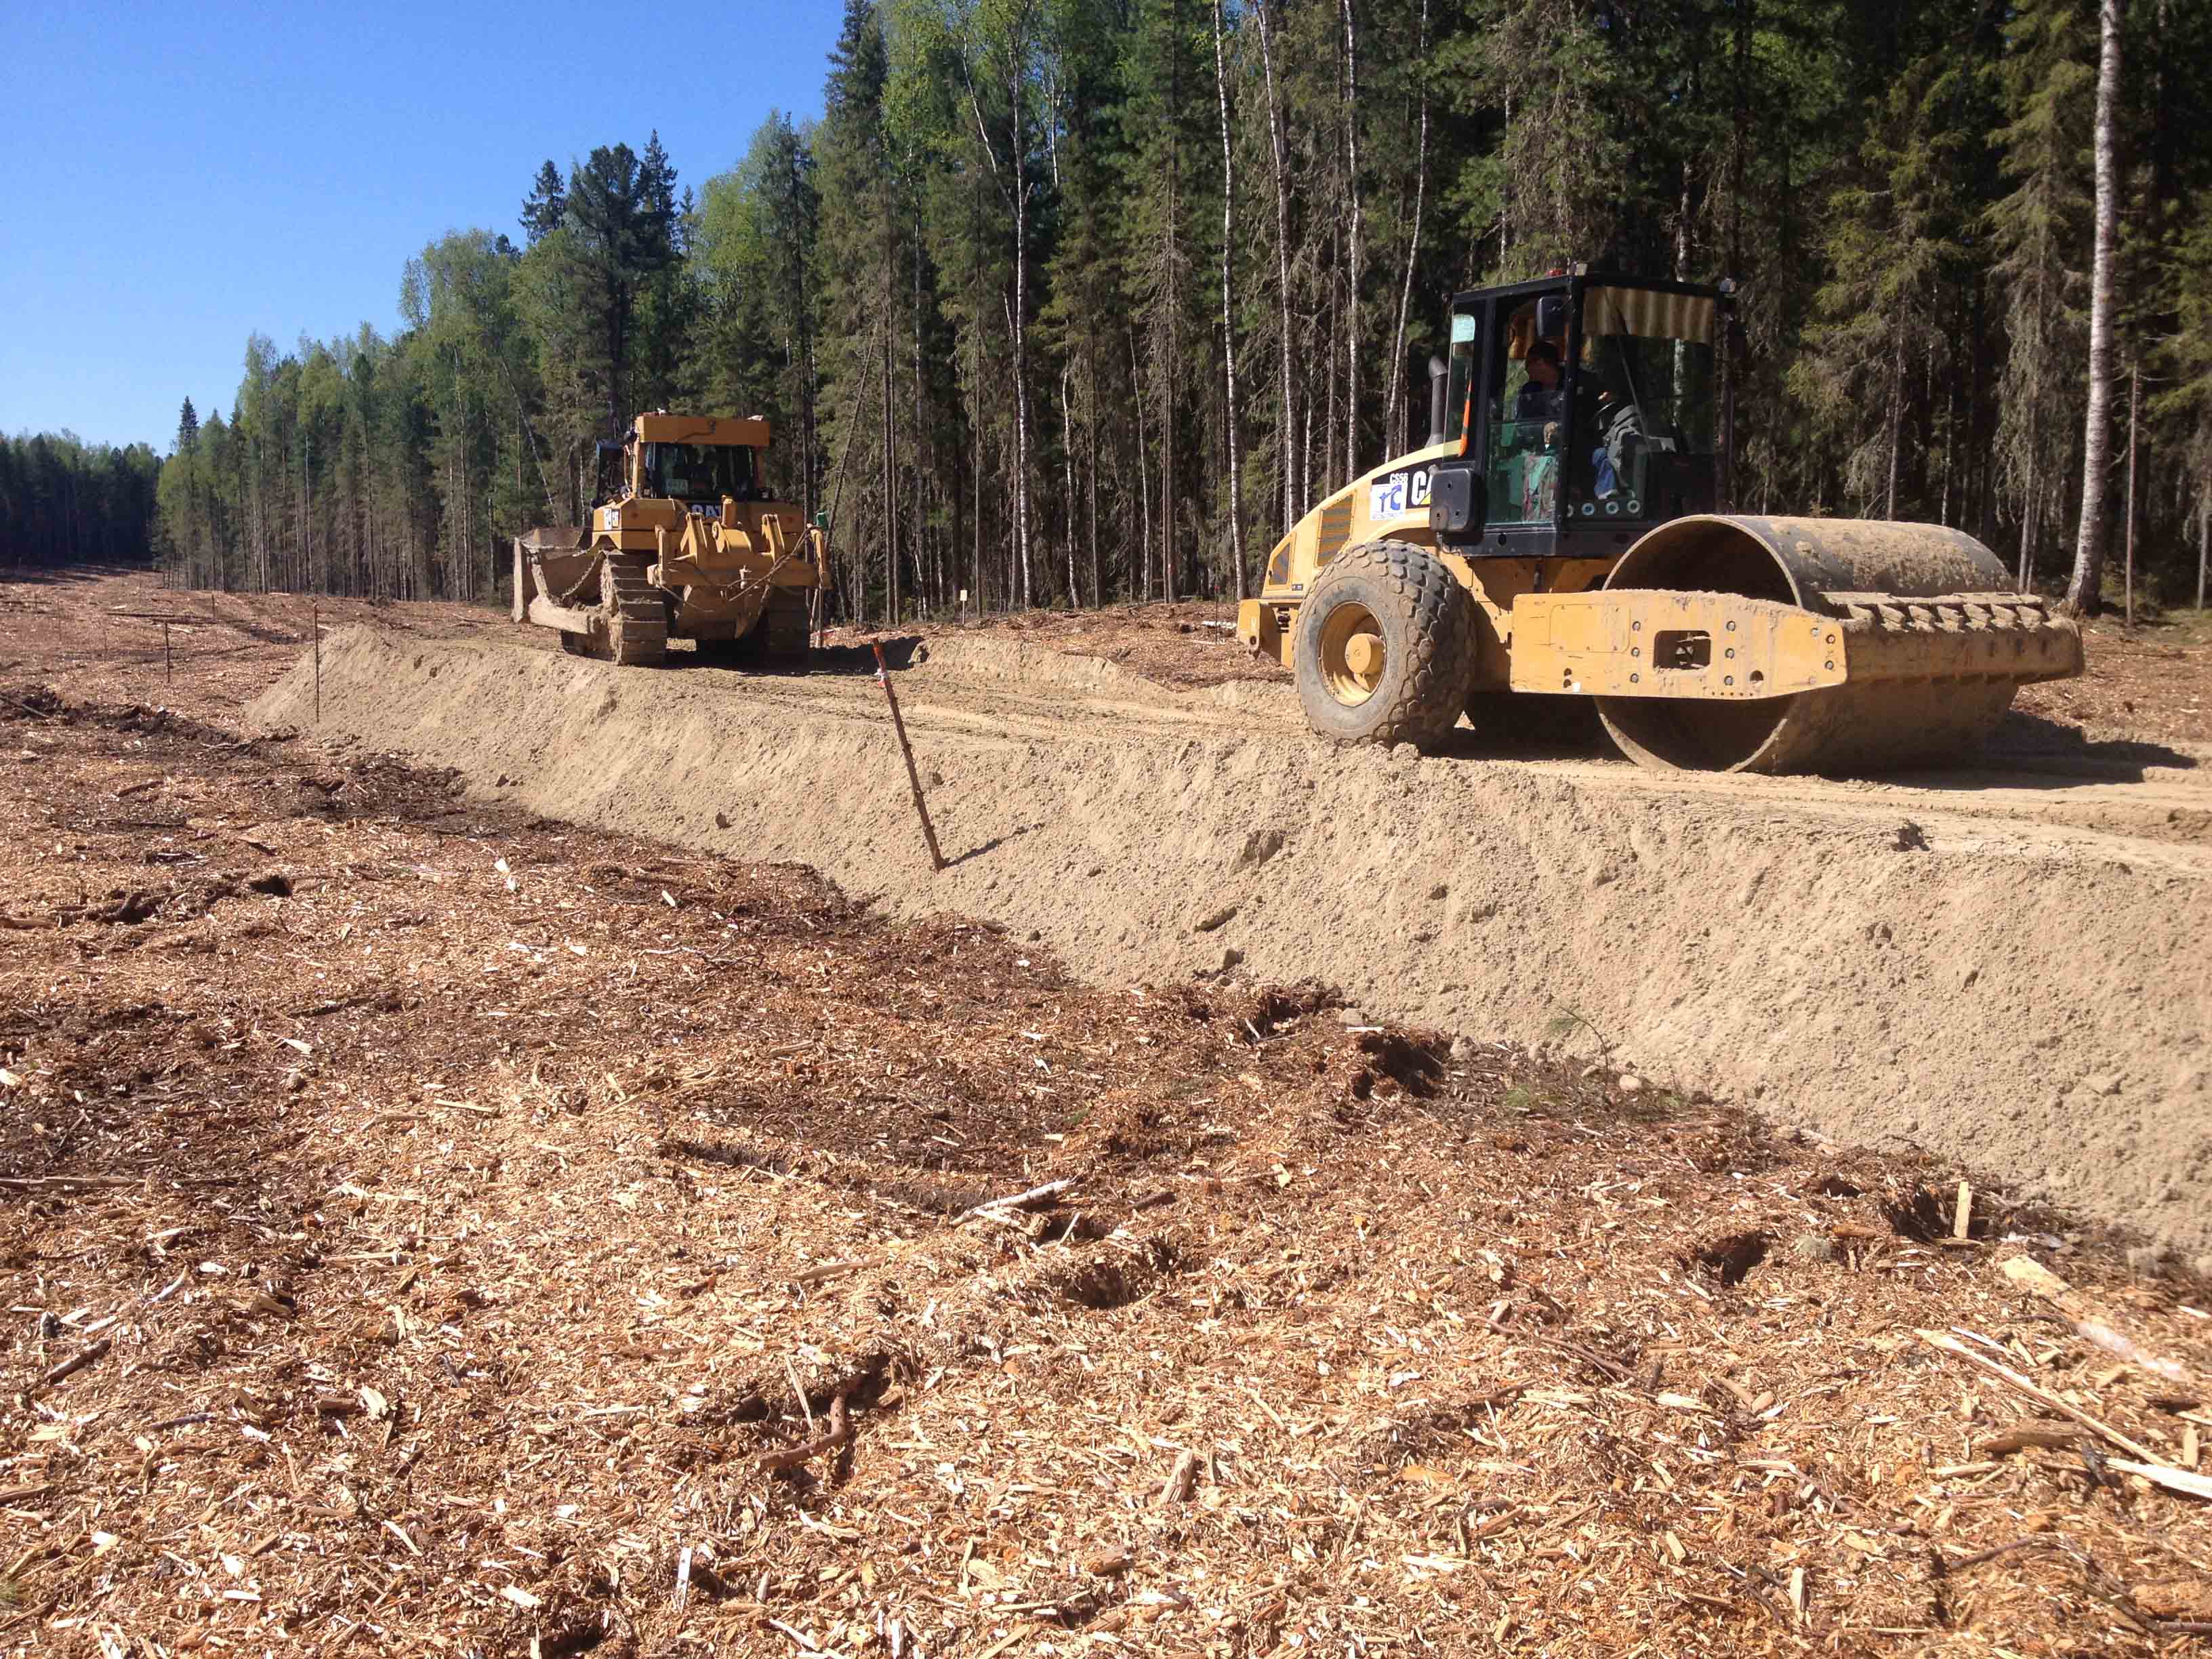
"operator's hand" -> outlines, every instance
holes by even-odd
[[[1543,430],[1543,447],[1547,449],[1555,448],[1558,443],[1559,426],[1557,422],[1547,422]]]

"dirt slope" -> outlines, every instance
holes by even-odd
[[[2022,730],[2008,771],[1902,784],[1660,777],[1584,757],[1535,763],[1330,750],[1309,739],[1280,687],[1239,684],[1178,696],[1107,665],[968,638],[941,644],[899,682],[951,870],[930,875],[877,688],[858,668],[787,680],[696,669],[643,674],[510,647],[395,638],[366,627],[337,635],[324,651],[322,733],[461,769],[480,789],[538,811],[743,857],[799,859],[897,911],[979,914],[1050,944],[1085,978],[1116,980],[1218,971],[1231,957],[1263,979],[1328,978],[1374,1012],[1485,1036],[1602,1045],[1684,1089],[1709,1089],[1850,1142],[1921,1144],[1993,1170],[2007,1181],[2201,1249],[2212,1242],[2201,1185],[2212,1169],[2212,993],[2201,959],[2212,930],[2212,785],[2188,752],[2127,745],[2071,750],[2049,728]],[[309,724],[312,682],[303,663],[249,711],[264,726]]]

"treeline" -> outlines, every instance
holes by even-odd
[[[155,518],[156,480],[163,464],[149,446],[89,445],[67,432],[0,438],[0,566],[41,568],[75,563],[144,563],[149,557]]]
[[[2171,598],[2197,578],[2212,510],[2212,8],[2165,0],[849,0],[815,122],[771,115],[736,167],[684,189],[657,139],[539,170],[516,229],[448,234],[407,266],[400,330],[278,351],[257,336],[228,422],[188,423],[161,483],[164,547],[192,581],[414,595],[482,593],[503,578],[503,538],[531,523],[574,521],[586,500],[592,445],[644,408],[771,416],[784,491],[834,515],[838,611],[870,619],[968,601],[992,608],[1248,591],[1268,544],[1316,501],[1425,433],[1425,366],[1449,291],[1580,261],[1742,285],[1749,348],[1737,384],[1741,508],[1931,519],[1972,530],[2036,583],[2065,574],[2083,511],[2086,434],[2100,434],[2092,519]],[[2089,420],[2091,302],[2099,269],[2110,277],[2104,421]],[[2100,118],[2100,3],[2125,65]],[[2112,227],[2097,262],[2100,137]]]

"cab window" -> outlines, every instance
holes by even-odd
[[[1650,522],[1711,508],[1713,489],[1717,389],[1715,352],[1716,310],[1711,296],[1595,285],[1584,294],[1582,372],[1577,378],[1577,433],[1570,457],[1567,512],[1577,525],[1605,520]]]
[[[644,468],[647,493],[684,501],[718,501],[726,496],[745,501],[754,495],[753,451],[744,446],[654,442],[645,445]]]
[[[1487,390],[1489,433],[1484,464],[1487,482],[1491,522],[1500,526],[1552,524],[1558,495],[1565,410],[1565,340],[1539,335],[1540,301],[1532,298],[1514,307],[1500,304],[1494,326],[1491,383]]]
[[[1450,337],[1444,437],[1447,441],[1457,441],[1462,435],[1470,406],[1468,401],[1470,386],[1480,366],[1480,318],[1475,312],[1455,313],[1450,319]]]

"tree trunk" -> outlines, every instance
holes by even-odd
[[[975,308],[971,327],[973,390],[975,438],[974,462],[971,469],[975,480],[973,565],[974,596],[976,619],[980,623],[983,612],[984,595],[983,572],[984,519],[982,505],[983,483],[983,440],[981,410],[981,332],[980,308]]]
[[[1885,519],[1894,521],[1902,442],[1905,333],[1900,325],[1896,335],[1888,421],[1888,448],[1884,513]]]
[[[1146,402],[1134,325],[1129,331],[1130,361],[1132,365],[1131,400],[1135,416],[1136,473],[1139,483],[1141,532],[1139,553],[1142,562],[1144,597],[1151,598],[1152,528],[1144,414]],[[1132,571],[1127,596],[1133,599],[1137,596],[1138,584]]]
[[[1095,608],[1103,604],[1097,527],[1098,414],[1097,407],[1098,374],[1096,330],[1085,330],[1083,338],[1085,434],[1085,483],[1088,516],[1087,546],[1092,586],[1091,605]],[[1075,503],[1070,502],[1071,518],[1075,511]]]
[[[1034,605],[1028,507],[1028,479],[1027,454],[1029,444],[1027,392],[1024,377],[1023,332],[1018,318],[1010,307],[1008,315],[1015,365],[1015,476],[1012,501],[1014,553],[1018,562],[1021,609],[1027,610]]]
[[[1416,161],[1416,190],[1396,319],[1385,426],[1401,452],[1413,447],[1410,432],[1401,432],[1401,420],[1407,412],[1405,345],[1411,295],[1420,242],[1425,205],[1426,155],[1429,133],[1429,94],[1425,65],[1428,52],[1429,0],[1422,0],[1416,58],[1422,66],[1415,71],[1420,78]]]
[[[1064,552],[1068,586],[1066,604],[1071,611],[1080,607],[1076,562],[1076,517],[1077,491],[1074,466],[1073,435],[1075,428],[1069,386],[1071,367],[1063,364],[1060,385],[1063,425],[1063,453],[1066,509],[1064,523]]]
[[[1346,343],[1345,480],[1358,477],[1358,443],[1359,423],[1359,356],[1362,345],[1359,322],[1363,220],[1358,169],[1358,125],[1360,113],[1357,77],[1357,35],[1353,0],[1341,0],[1346,68],[1346,192],[1348,200],[1349,241],[1345,326]]]
[[[913,339],[911,369],[914,379],[913,436],[918,463],[914,490],[917,497],[934,476],[928,436],[932,429],[924,408],[925,385],[922,360],[922,309],[921,260],[918,256],[911,262],[910,314]],[[918,499],[911,514],[915,527],[915,561],[917,579],[921,574],[921,538],[927,534],[931,518],[926,503]],[[917,250],[927,245],[918,210],[913,227]],[[935,556],[933,544],[932,572],[935,574]]]
[[[2112,380],[2112,341],[2119,181],[2118,176],[2118,111],[2121,69],[2121,0],[2100,0],[2101,47],[2095,118],[2095,229],[2090,326],[2087,408],[2084,434],[2081,507],[2073,570],[2065,598],[2065,609],[2075,615],[2093,614],[2098,610],[2105,550],[2105,507]]]
[[[2196,590],[2196,608],[2201,612],[2205,609],[2207,599],[2208,574],[2212,573],[2212,501],[2200,505],[2198,514],[2199,552]]]
[[[896,348],[891,338],[891,270],[885,268],[883,291],[883,613],[887,629],[898,627],[898,399],[891,385],[891,355]]]
[[[1014,204],[1016,274],[1012,316],[1013,339],[1017,427],[1016,525],[1024,608],[1031,605],[1031,529],[1030,508],[1030,410],[1026,349],[1028,206],[1020,65],[1024,62],[1026,41],[1018,28],[1014,49],[1010,52],[1009,96],[1012,116],[1010,176]]]
[[[1161,368],[1161,568],[1163,596],[1171,604],[1177,597],[1176,508],[1178,395],[1181,363],[1181,293],[1179,282],[1183,263],[1176,247],[1170,246],[1167,266],[1166,346]],[[1180,238],[1181,219],[1180,135],[1182,130],[1182,55],[1180,48],[1172,51],[1170,60],[1170,131],[1175,137],[1169,145],[1168,234],[1171,240]],[[1171,8],[1170,18],[1180,33],[1180,6]]]
[[[1221,263],[1224,369],[1226,389],[1224,419],[1229,477],[1231,547],[1237,574],[1237,590],[1240,599],[1247,593],[1247,576],[1242,529],[1241,464],[1238,441],[1238,404],[1236,368],[1236,337],[1233,296],[1234,179],[1229,107],[1226,95],[1224,11],[1223,0],[1213,0],[1213,28],[1218,112],[1223,152],[1223,237]]]
[[[2136,544],[2137,456],[2140,382],[2140,365],[2135,364],[2130,367],[2125,508],[2124,566],[2125,624],[2132,630],[2136,622],[2135,583],[2135,548]]]
[[[1273,64],[1273,27],[1270,17],[1270,0],[1256,0],[1254,9],[1259,22],[1268,118],[1276,211],[1279,337],[1279,451],[1281,477],[1282,517],[1277,535],[1286,534],[1297,520],[1297,444],[1292,392],[1292,301],[1288,251],[1288,202],[1286,180],[1286,141]]]

